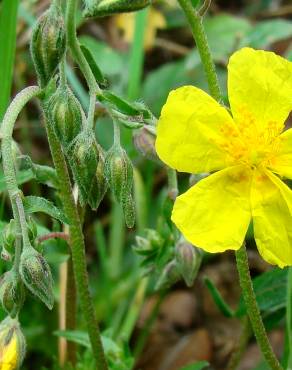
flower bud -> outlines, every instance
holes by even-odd
[[[151,4],[151,0],[85,0],[86,7],[84,15],[86,17],[99,17],[108,16],[116,13],[131,12],[139,10],[144,8]]]
[[[124,212],[126,225],[129,227],[133,227],[135,222],[135,210],[134,203],[132,198],[133,178],[133,169],[132,164],[126,153],[124,149],[119,146],[114,144],[110,150],[106,153],[105,164],[105,175],[108,181],[110,188],[118,202],[121,204]]]
[[[53,76],[61,59],[64,54],[66,46],[65,28],[61,10],[59,7],[53,4],[38,20],[33,30],[30,48],[33,61],[38,77],[40,86],[45,87]]]
[[[19,369],[22,363],[25,356],[26,349],[26,345],[25,338],[20,328],[18,320],[8,317],[0,323],[0,370],[12,370]]]
[[[172,260],[165,266],[163,270],[161,275],[158,280],[155,287],[155,290],[159,290],[166,289],[170,287],[178,281],[179,281],[180,277],[180,276],[177,265],[175,260]]]
[[[9,223],[4,227],[2,237],[3,247],[3,251],[5,250],[9,254],[10,254],[14,253],[14,248],[16,232],[15,225],[15,220],[13,219],[11,219]]]
[[[24,302],[25,296],[24,288],[21,280],[17,276],[16,272],[14,270],[10,270],[3,275],[0,281],[0,298],[2,306],[7,313],[12,317],[16,316],[20,310]]]
[[[75,180],[79,188],[80,198],[81,203],[84,204],[88,203],[92,209],[97,209],[107,190],[107,181],[104,175],[104,152],[100,145],[97,143],[93,133],[85,131],[78,136],[73,146],[69,152],[68,158],[73,174]]]
[[[182,239],[176,246],[175,250],[177,266],[178,270],[183,278],[188,287],[192,286],[199,270],[202,259],[201,251],[188,242]]]
[[[145,157],[148,159],[153,160],[158,160],[158,158],[155,147],[155,141],[156,139],[154,134],[150,132],[147,128],[143,127],[135,132],[133,135],[133,141],[134,145],[139,152]]]
[[[52,309],[54,301],[52,286],[52,277],[49,265],[48,264],[43,256],[31,247],[24,249],[24,250],[21,256],[20,267],[20,272],[21,278],[26,287],[44,303],[50,309]]]
[[[56,91],[50,98],[46,107],[49,122],[52,126],[54,130],[56,135],[64,148],[68,148],[80,132],[82,128],[82,114],[80,105],[78,101],[69,87],[60,86]]]

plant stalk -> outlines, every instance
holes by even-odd
[[[215,65],[212,58],[210,49],[204,28],[203,23],[203,17],[200,15],[198,10],[193,7],[191,0],[178,0],[181,7],[184,12],[189,23],[201,58],[211,95],[216,100],[220,102],[222,98],[220,87],[216,71]]]
[[[59,143],[51,126],[48,123],[46,126],[51,152],[58,177],[60,181],[60,196],[64,210],[69,222],[70,238],[70,242],[75,279],[76,279],[77,290],[83,314],[85,318],[93,353],[96,363],[96,368],[99,370],[106,370],[108,369],[103,348],[99,329],[94,310],[93,302],[92,301],[89,290],[88,277],[86,266],[85,245],[80,220],[74,199],[69,175],[65,159],[60,143]]]
[[[18,269],[20,261],[20,257],[22,248],[21,241],[19,237],[21,234],[24,245],[29,244],[28,234],[24,211],[21,197],[17,182],[16,175],[15,165],[14,161],[15,157],[12,151],[12,145],[13,143],[12,138],[14,126],[15,123],[19,114],[24,107],[32,98],[37,96],[41,93],[41,89],[36,86],[32,86],[21,91],[14,99],[10,105],[4,116],[1,127],[1,131],[2,143],[1,147],[3,168],[5,180],[12,207],[14,220],[15,220],[16,232],[16,248],[15,253],[14,268],[18,274]]]
[[[76,62],[80,66],[81,71],[85,78],[89,89],[90,100],[88,117],[87,118],[87,123],[88,127],[93,128],[94,124],[94,115],[96,99],[96,96],[102,94],[101,90],[98,85],[89,65],[81,49],[76,33],[76,20],[77,0],[68,0],[66,10],[66,20],[67,38],[67,42],[73,56]]]
[[[249,270],[248,259],[245,244],[239,249],[235,252],[240,284],[242,289],[243,296],[247,310],[248,315],[256,338],[259,346],[264,357],[267,363],[271,369],[276,370],[283,370],[278,360],[275,355],[271,346],[269,342],[263,322],[261,316],[254,291],[252,281]]]

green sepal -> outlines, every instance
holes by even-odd
[[[25,294],[24,287],[22,282],[19,278],[18,275],[14,269],[4,273],[5,274],[1,277],[0,284],[0,298],[3,309],[13,318],[16,317],[23,305],[25,298]]]
[[[130,228],[134,226],[135,222],[135,210],[134,203],[132,198],[133,180],[133,167],[131,162],[124,149],[118,145],[114,144],[110,150],[106,153],[105,162],[105,175],[108,181],[110,188],[116,199],[122,206],[125,217],[126,225]]]
[[[44,257],[39,253],[31,246],[24,249],[21,255],[20,266],[19,270],[21,278],[26,287],[30,291],[44,303],[49,309],[53,309],[54,300],[53,289],[52,287],[53,281],[50,268]]]
[[[61,8],[53,4],[38,20],[33,30],[30,47],[32,58],[37,74],[40,86],[43,88],[47,85],[53,76],[65,52],[66,46],[65,28]]]
[[[57,137],[62,145],[66,150],[73,142],[81,131],[82,127],[83,116],[80,104],[76,97],[68,86],[59,86],[55,93],[51,97],[45,106],[46,114],[48,118],[48,122],[53,128]]]
[[[85,130],[79,134],[74,143],[68,150],[68,159],[75,181],[79,188],[80,200],[81,204],[84,204],[88,203],[92,209],[97,209],[107,190],[107,182],[104,173],[104,153],[102,147],[97,143],[93,131]]]

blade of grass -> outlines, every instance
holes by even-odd
[[[1,83],[0,96],[0,121],[2,121],[5,112],[9,102],[11,92],[11,88],[13,75],[13,68],[15,56],[16,38],[16,30],[17,16],[18,6],[19,0],[3,0],[2,3],[0,13],[0,79]]]
[[[130,55],[129,70],[128,96],[129,100],[135,100],[139,95],[140,90],[143,67],[144,61],[144,37],[147,21],[148,13],[149,9],[147,8],[143,10],[136,13],[135,20],[135,30],[133,43]]]

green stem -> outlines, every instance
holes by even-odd
[[[178,0],[179,3],[184,12],[191,27],[192,33],[196,43],[206,75],[210,91],[212,97],[218,101],[222,100],[220,88],[218,78],[216,72],[215,65],[212,58],[211,53],[208,42],[203,25],[203,18],[199,13],[193,6],[191,0]]]
[[[77,207],[74,201],[69,174],[63,152],[60,144],[57,139],[51,125],[46,125],[47,132],[52,156],[57,174],[60,181],[60,186],[59,190],[61,199],[65,213],[69,222],[70,238],[73,265],[77,288],[82,311],[85,318],[94,357],[96,361],[96,368],[99,370],[107,370],[108,368],[106,362],[99,329],[94,310],[93,302],[92,301],[89,290],[88,277],[86,266],[85,245],[79,217]]]
[[[251,336],[252,332],[249,319],[248,316],[245,316],[242,321],[242,327],[241,334],[239,340],[239,342],[228,363],[227,368],[226,370],[236,370],[245,351],[249,340]]]
[[[80,66],[81,71],[85,78],[89,89],[90,101],[89,112],[87,121],[88,127],[94,127],[94,114],[96,98],[96,95],[101,95],[102,93],[99,87],[88,63],[81,49],[77,38],[76,31],[76,20],[77,0],[68,0],[67,3],[66,13],[66,17],[67,39],[68,45],[76,62]]]
[[[170,199],[175,200],[178,194],[178,185],[177,174],[176,170],[169,168],[167,168],[168,182],[168,194],[170,198]]]
[[[19,240],[19,235],[22,235],[24,246],[29,246],[29,241],[26,221],[21,197],[17,182],[14,160],[14,156],[12,152],[12,137],[14,125],[19,114],[24,107],[33,97],[37,96],[41,93],[41,89],[36,86],[32,86],[21,91],[14,99],[10,105],[4,116],[1,128],[2,144],[1,148],[2,152],[2,161],[5,180],[11,203],[16,226],[16,233],[17,239],[15,255],[14,268],[18,270],[21,252],[21,243]]]
[[[66,294],[66,320],[65,324],[66,330],[76,330],[77,304],[76,306],[77,301],[76,292],[76,285],[75,281],[74,270],[72,260],[72,255],[67,262],[67,271]],[[76,366],[76,344],[68,341],[67,344],[67,360],[71,365]]]
[[[276,370],[283,370],[277,359],[269,342],[256,299],[250,274],[249,270],[248,259],[245,244],[235,253],[236,257],[237,267],[239,275],[239,278],[243,296],[249,317],[254,333],[263,355],[267,363],[271,369]]]

